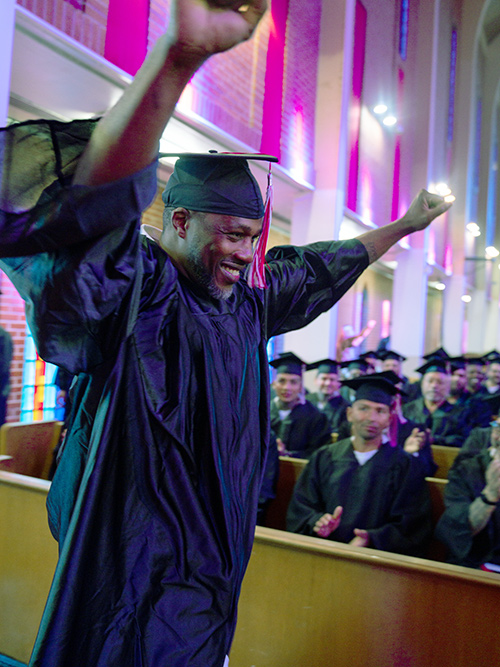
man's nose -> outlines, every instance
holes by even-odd
[[[252,240],[249,236],[248,238],[242,239],[240,243],[238,244],[238,248],[235,254],[238,260],[246,264],[250,264],[252,262],[254,249],[253,248]]]

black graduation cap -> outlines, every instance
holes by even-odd
[[[253,219],[258,219],[264,215],[264,204],[259,186],[248,165],[248,160],[255,160],[271,162],[277,162],[277,158],[271,155],[234,153],[219,153],[215,151],[207,153],[183,153],[179,154],[161,153],[159,157],[178,157],[171,175],[163,192],[162,199],[166,206],[180,206],[196,211],[207,212]]]
[[[279,357],[269,362],[270,365],[275,368],[277,373],[288,373],[302,376],[303,371],[305,364],[302,360],[293,353],[289,352],[281,353]]]
[[[340,363],[341,368],[353,369],[368,370],[370,366],[368,362],[361,358],[356,358],[358,359],[348,360]]]
[[[324,359],[306,365],[306,369],[309,370],[317,369],[318,374],[321,373],[330,373],[337,374],[340,364],[336,360],[328,359]]]
[[[480,366],[484,366],[485,365],[485,361],[483,357],[466,357],[465,360],[467,366],[472,365]]]
[[[483,359],[488,361],[489,362],[500,362],[500,354],[497,350],[493,350],[487,354],[483,356]]]
[[[451,371],[453,372],[460,369],[465,369],[466,363],[467,360],[463,357],[461,356],[457,356],[459,357],[453,357],[449,359],[450,367]]]
[[[430,372],[438,372],[448,374],[448,363],[449,359],[434,357],[415,370],[423,375]]]
[[[392,350],[384,350],[379,353],[379,358],[384,361],[388,359],[393,359],[402,362],[408,359],[404,356]]]
[[[401,380],[394,372],[388,371],[389,372],[377,373],[357,378],[343,381],[342,384],[356,391],[355,400],[366,400],[387,405],[391,405],[395,395],[400,392],[396,386]]]
[[[379,353],[375,351],[366,351],[368,352],[361,353],[358,358],[365,359],[373,359],[378,360],[380,357]]]
[[[423,355],[422,359],[428,360],[436,358],[445,359],[450,359],[449,354],[445,351],[443,347],[439,347],[439,348],[430,353]]]

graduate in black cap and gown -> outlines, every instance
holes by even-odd
[[[292,353],[285,353],[276,359],[269,362],[276,371],[276,375],[273,385],[276,395],[271,401],[271,427],[277,438],[279,455],[301,458],[308,458],[313,451],[331,440],[331,431],[328,418],[303,396],[303,374],[305,367],[304,362]]]
[[[468,419],[466,411],[453,405],[446,400],[450,389],[450,381],[449,364],[448,360],[437,358],[432,359],[417,369],[422,375],[421,385],[422,397],[403,405],[403,413],[404,417],[414,422],[423,429],[427,429],[430,434],[432,444],[460,447],[468,436],[472,427]]]
[[[124,95],[102,118],[65,123],[51,120],[15,124],[1,130],[0,253],[2,266],[26,302],[27,318],[40,356],[74,374],[73,411],[48,499],[49,524],[60,545],[60,556],[31,659],[31,667],[223,666],[234,634],[239,591],[251,551],[263,471],[269,439],[269,372],[266,348],[269,338],[306,325],[335,304],[366,267],[407,234],[424,229],[451,206],[440,197],[421,190],[407,212],[397,221],[343,242],[326,241],[302,247],[273,248],[264,264],[271,196],[266,209],[257,183],[244,156],[181,156],[166,187],[164,225],[157,242],[140,233],[141,214],[157,193],[158,143],[186,84],[207,59],[248,39],[266,10],[266,0],[172,0],[168,30],[162,35]]]
[[[347,416],[352,425],[352,437],[321,448],[310,459],[296,484],[287,517],[287,529],[293,532],[326,538],[358,546],[367,547],[411,555],[424,555],[432,533],[431,510],[429,494],[425,481],[425,473],[419,461],[399,448],[383,441],[383,433],[389,427],[394,396],[398,390],[394,384],[380,374],[374,374],[346,382],[356,391],[355,401],[348,409]]]
[[[351,404],[339,394],[341,385],[339,375],[340,366],[337,361],[329,359],[324,359],[313,363],[307,364],[306,370],[317,370],[315,380],[315,384],[317,388],[317,392],[310,392],[306,398],[328,418],[332,433],[337,433],[341,424],[346,421],[347,406]]]

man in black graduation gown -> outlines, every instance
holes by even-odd
[[[352,437],[324,447],[314,453],[297,482],[287,515],[287,529],[294,532],[321,537],[354,545],[413,555],[424,555],[432,533],[430,498],[425,481],[425,473],[419,461],[399,448],[383,442],[382,434],[389,426],[394,395],[397,391],[395,385],[380,374],[375,374],[347,382],[356,390],[355,402],[348,409],[347,416],[352,425]]]
[[[331,432],[336,433],[342,423],[346,421],[347,406],[351,404],[344,398],[340,394],[339,364],[336,360],[324,359],[313,363],[307,364],[307,370],[318,370],[314,381],[318,391],[309,393],[307,397],[309,401],[323,413],[328,418]]]
[[[273,385],[276,395],[272,400],[270,416],[271,420],[271,427],[276,436],[280,455],[301,458],[307,458],[319,447],[331,441],[331,431],[328,418],[303,396],[303,371],[305,367],[304,362],[292,353],[286,353],[269,363],[276,371],[276,376]]]
[[[445,508],[436,528],[436,536],[448,547],[448,562],[463,566],[490,569],[500,573],[500,457],[498,447],[490,447],[483,449],[474,455],[456,461],[450,470],[444,496]]]
[[[50,526],[60,545],[60,556],[31,661],[32,667],[222,666],[231,644],[241,583],[252,547],[259,494],[270,429],[267,342],[269,337],[303,326],[331,307],[367,267],[406,234],[423,229],[450,206],[440,197],[421,191],[402,219],[349,241],[277,248],[267,255],[264,289],[260,275],[263,243],[254,248],[266,220],[261,193],[243,157],[179,158],[165,192],[164,230],[156,243],[140,233],[140,216],[156,194],[158,143],[185,85],[208,57],[248,39],[265,10],[266,0],[237,1],[173,0],[169,27],[117,104],[99,121],[42,121],[12,125],[0,132],[3,173],[0,196],[1,264],[26,302],[28,319],[40,356],[77,376],[73,389],[73,412],[48,501]]]
[[[421,387],[422,397],[403,405],[403,413],[404,417],[414,422],[423,429],[428,429],[430,433],[432,444],[461,447],[472,427],[467,418],[467,412],[448,403],[446,399],[449,393],[450,383],[450,376],[448,368],[448,361],[434,358],[416,370],[422,374]]]

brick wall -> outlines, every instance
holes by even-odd
[[[75,6],[68,0],[17,0],[17,4],[26,9],[55,27],[101,56],[104,54],[108,0],[80,0],[80,3],[74,3],[75,5],[83,4],[85,9],[79,9]]]

